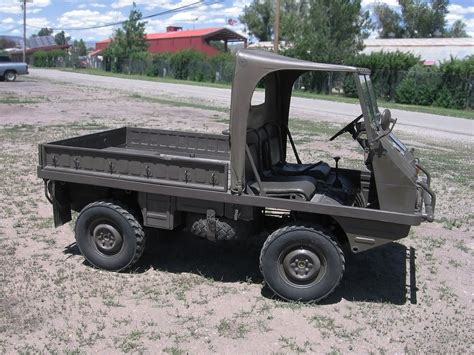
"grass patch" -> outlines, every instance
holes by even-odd
[[[141,339],[143,335],[143,331],[139,331],[135,330],[125,336],[121,338],[118,337],[114,338],[114,343],[115,347],[125,353],[132,352],[142,352],[139,350],[143,350],[143,346],[141,342]]]
[[[160,98],[147,96],[136,93],[128,95],[130,96],[128,97],[138,100],[147,102],[158,103],[171,106],[178,107],[185,107],[213,111],[224,113],[229,113],[229,109],[224,107],[220,107],[197,102],[187,102]]]
[[[155,77],[137,74],[130,74],[107,72],[100,69],[87,68],[85,69],[61,68],[62,69],[56,68],[55,70],[93,75],[109,77],[114,77],[126,79],[130,79],[147,81],[169,83],[182,84],[186,84],[190,85],[220,88],[230,88],[232,84],[224,83],[200,82],[188,80],[180,80],[171,78],[163,77]]]
[[[17,104],[33,104],[42,102],[47,101],[45,97],[33,97],[19,96],[14,93],[4,93],[4,95],[0,96],[0,104],[14,105]]]
[[[115,73],[107,72],[100,69],[74,69],[67,68],[59,70],[87,74],[101,76],[148,81],[191,85],[198,86],[202,86],[220,88],[231,88],[231,83],[222,83],[200,82],[159,77],[151,77],[143,75]],[[378,99],[378,105],[386,108],[440,115],[462,118],[469,119],[474,119],[474,110],[467,109],[465,110],[454,109],[432,106],[424,106],[401,104]],[[355,104],[359,104],[358,98],[353,98],[340,95],[329,95],[313,93],[298,90],[294,90],[293,96],[307,98],[324,100],[329,101]]]
[[[424,113],[470,119],[474,119],[474,110],[468,109],[463,110],[446,108],[434,106],[425,106],[402,104],[384,100],[379,98],[377,101],[378,105],[385,108]],[[359,99],[336,94],[330,95],[320,94],[296,90],[293,92],[293,96],[307,98],[317,99],[336,102],[355,104],[359,105]]]

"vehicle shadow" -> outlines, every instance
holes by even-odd
[[[193,273],[220,282],[248,282],[257,284],[264,282],[259,269],[259,255],[264,239],[258,238],[252,242],[236,243],[225,242],[215,243],[194,236],[186,232],[174,232],[147,230],[147,246],[144,254],[132,271],[134,273],[145,272],[151,268],[172,273]],[[318,304],[332,304],[337,303],[344,299],[351,301],[360,301],[401,305],[407,302],[416,303],[415,250],[394,242],[360,254],[351,255],[346,258],[346,270],[341,283],[330,296]],[[74,243],[65,249],[64,254],[80,254],[78,247]],[[277,298],[268,287],[263,287],[262,296],[269,298]]]

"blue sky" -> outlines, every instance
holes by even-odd
[[[35,0],[27,5],[28,11],[28,33],[33,34],[39,30],[35,27],[72,28],[92,26],[123,20],[127,17],[133,0],[87,0],[83,1],[69,0],[60,1],[56,0]],[[177,25],[189,29],[202,27],[225,26],[229,18],[237,19],[243,8],[251,0],[225,0],[221,3],[208,6],[203,6],[178,13],[148,20],[147,32],[162,32],[167,25]],[[22,15],[19,0],[0,0],[0,34],[9,35],[22,35]],[[470,0],[456,0],[451,2],[447,19],[450,24],[459,18],[468,25],[467,31],[474,37],[474,2]],[[191,3],[197,0],[134,0],[145,15],[155,13]],[[112,33],[113,27],[99,29],[78,31],[66,31],[74,38],[82,38],[87,41],[93,41],[108,38]],[[375,0],[362,0],[363,6],[369,8],[374,4]],[[388,0],[384,2],[392,6],[397,6],[397,0]],[[242,24],[237,24],[233,29],[239,32],[243,30]]]

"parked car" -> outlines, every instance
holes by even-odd
[[[44,180],[46,197],[53,204],[54,224],[59,226],[72,220],[71,211],[79,212],[75,228],[75,237],[80,251],[91,264],[102,269],[118,271],[129,269],[142,255],[145,244],[145,227],[171,230],[183,227],[200,237],[222,242],[264,234],[269,235],[261,250],[260,267],[266,283],[278,295],[285,299],[307,301],[320,300],[328,296],[339,284],[345,269],[345,256],[365,251],[407,236],[412,226],[433,221],[436,198],[430,186],[430,176],[415,156],[397,137],[393,131],[396,121],[387,109],[380,113],[368,69],[303,61],[256,50],[241,50],[237,55],[231,98],[229,129],[220,134],[208,134],[130,127],[124,127],[39,145],[38,176]],[[334,166],[322,161],[302,162],[288,126],[291,94],[294,81],[305,72],[345,72],[353,76],[357,87],[362,113],[333,135],[330,142],[343,134],[349,134],[364,153],[365,168],[361,170],[342,168],[339,157],[334,158]],[[263,81],[265,86],[265,102],[259,105],[251,105],[252,95],[258,83]],[[292,150],[296,162],[287,161],[287,150]]]
[[[28,64],[19,62],[12,62],[10,58],[6,56],[0,56],[0,81],[8,81],[12,82],[16,80],[17,75],[22,75],[29,74],[28,69]]]

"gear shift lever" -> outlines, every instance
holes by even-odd
[[[333,157],[333,158],[335,161],[336,166],[335,167],[335,171],[336,175],[335,180],[333,186],[338,188],[342,187],[342,185],[339,179],[338,174],[338,163],[341,158],[338,156]]]

